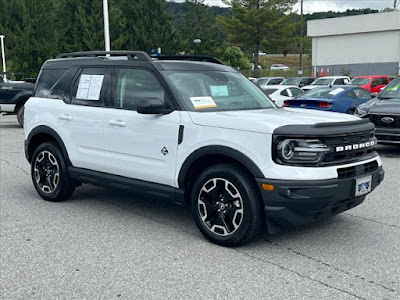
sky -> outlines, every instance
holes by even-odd
[[[325,11],[345,11],[348,9],[355,9],[368,8],[381,10],[387,7],[393,8],[394,0],[304,0],[304,13],[309,13]],[[225,6],[221,0],[205,0],[205,3],[212,6]],[[294,10],[300,11],[300,7],[299,3],[295,5]],[[183,2],[183,0],[174,0],[177,2]],[[396,6],[400,9],[400,3]]]

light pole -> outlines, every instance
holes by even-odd
[[[202,43],[201,42],[201,39],[194,39],[193,44],[194,42],[195,51],[195,55],[199,54],[198,53],[198,44]]]
[[[2,78],[7,79],[6,72],[6,62],[5,55],[4,40],[5,36],[4,35],[0,35],[1,44],[2,60],[2,64],[4,77]]]
[[[104,31],[105,45],[105,49],[106,51],[110,51],[110,45],[109,26],[109,19],[108,6],[108,2],[107,0],[103,0],[103,6],[104,24]]]

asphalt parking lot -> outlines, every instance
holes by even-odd
[[[0,299],[400,299],[400,147],[380,145],[378,149],[383,161],[386,174],[385,180],[360,206],[324,222],[272,236],[265,234],[258,240],[244,247],[229,249],[211,244],[202,237],[191,218],[189,209],[154,199],[146,198],[87,185],[78,188],[69,201],[54,203],[41,200],[31,183],[30,168],[23,151],[24,130],[19,127],[15,116],[0,116]]]

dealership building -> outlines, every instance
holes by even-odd
[[[307,32],[308,36],[312,37],[312,63],[314,74],[320,73],[322,70],[326,76],[327,72],[331,75],[337,75],[350,74],[350,76],[363,75],[400,75],[400,11],[389,12],[316,20],[307,21]]]

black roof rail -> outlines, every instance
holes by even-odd
[[[151,61],[151,57],[145,52],[141,51],[84,51],[80,52],[64,53],[58,55],[56,58],[71,58],[86,57],[90,57],[107,56],[105,55],[114,56],[127,56],[129,60],[130,59],[140,60],[145,61]]]
[[[153,57],[154,59],[159,60],[184,60],[193,61],[208,62],[212,63],[221,64],[223,65],[224,63],[216,58],[215,58],[211,56],[198,56],[184,55],[180,55],[170,56],[166,55],[166,56]]]

